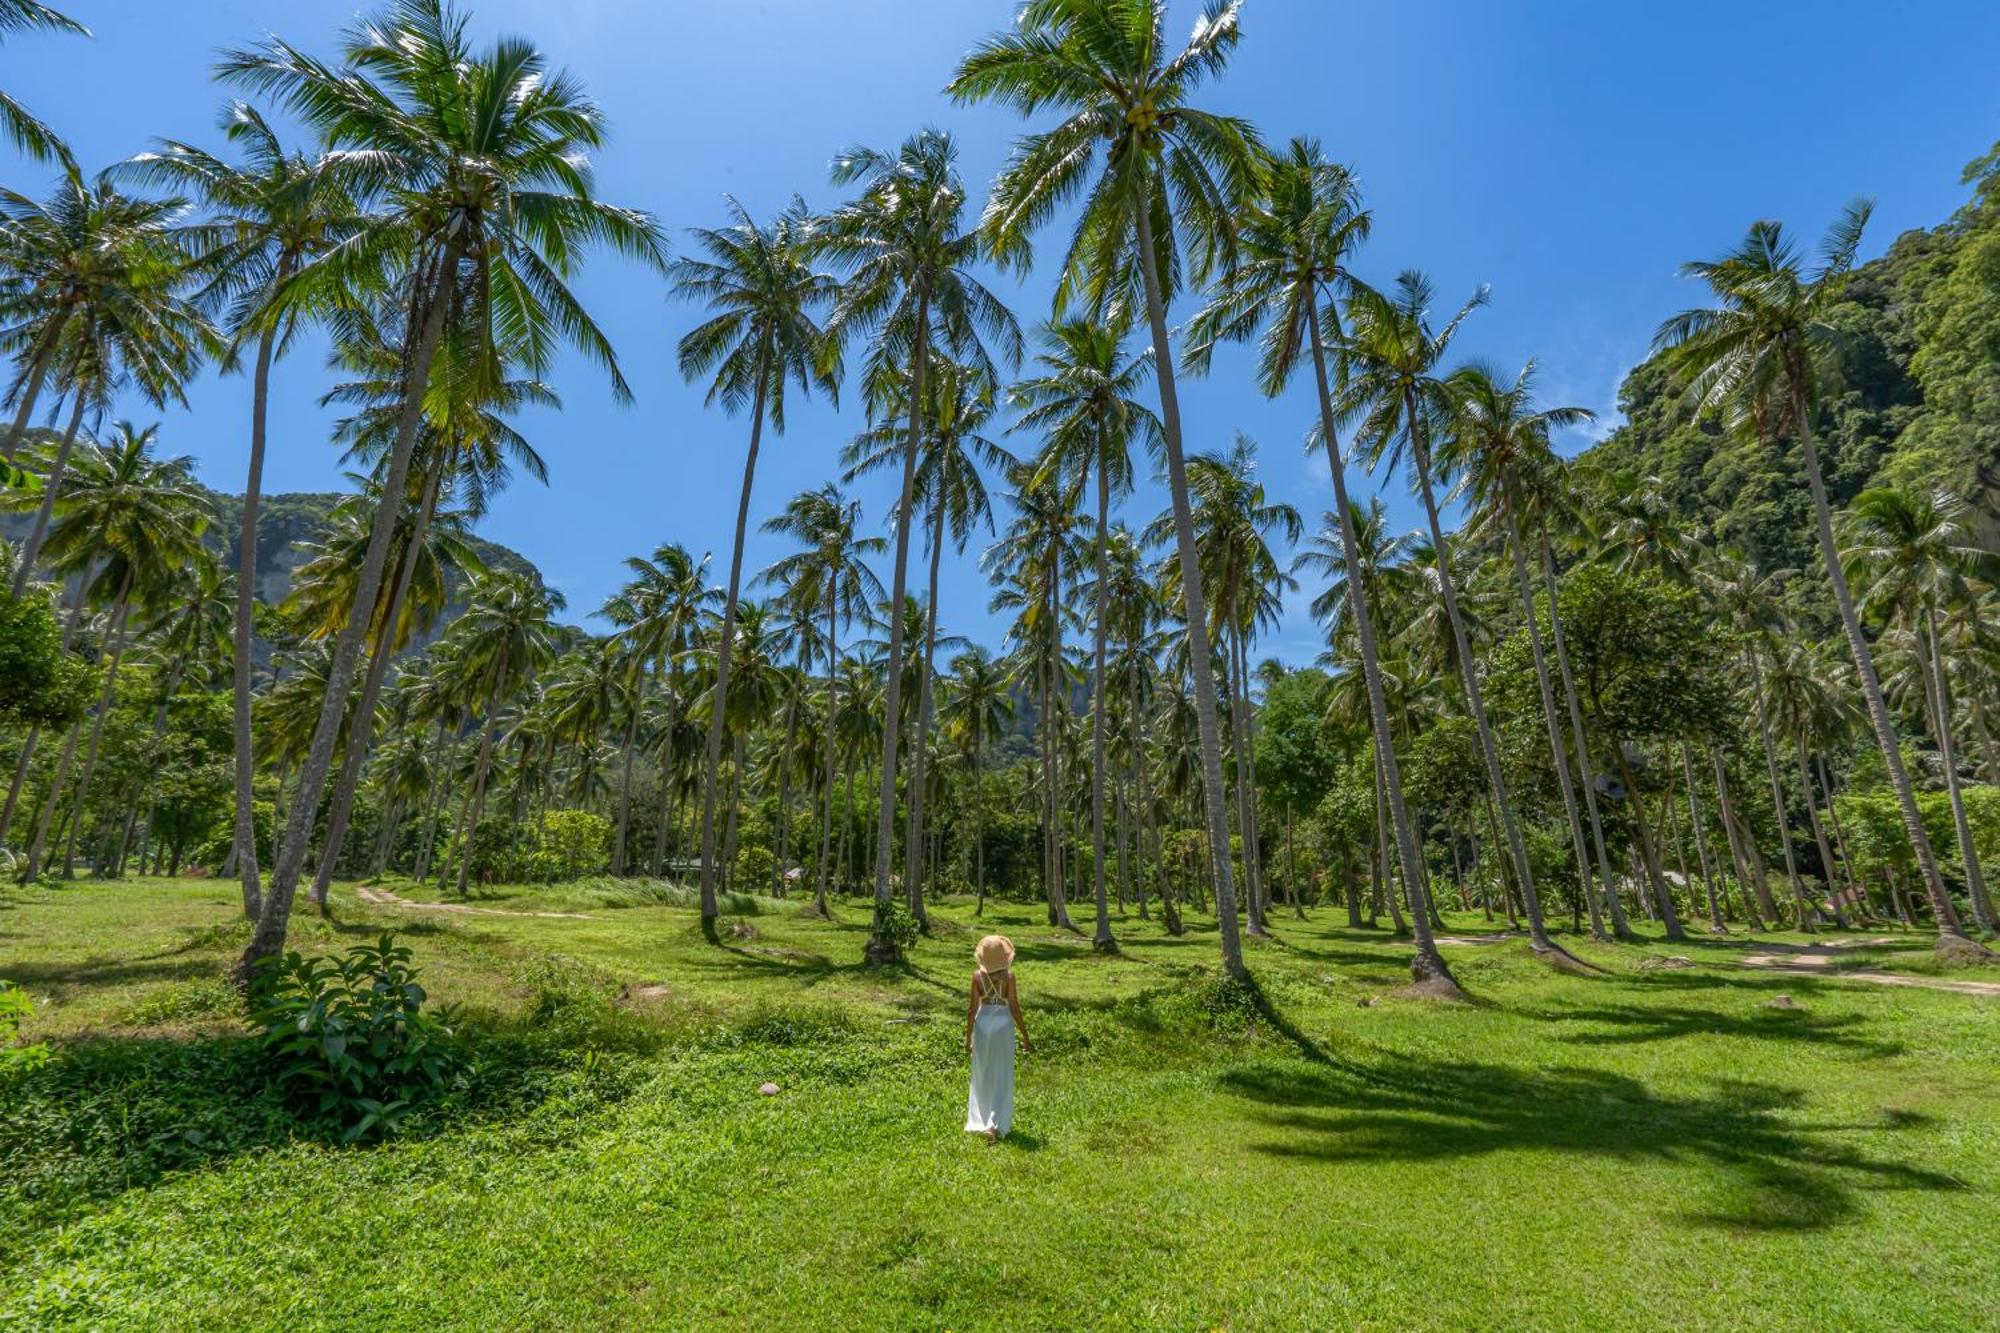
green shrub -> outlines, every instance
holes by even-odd
[[[252,986],[251,1021],[261,1032],[264,1051],[276,1063],[278,1080],[292,1095],[315,1099],[317,1114],[342,1124],[345,1141],[392,1133],[425,1098],[458,1084],[464,1063],[448,1022],[450,1013],[424,1012],[427,996],[410,964],[411,952],[386,931],[375,943],[356,945],[338,957],[305,958],[292,952],[263,969]]]
[[[914,946],[921,935],[921,925],[905,903],[898,897],[876,905],[872,932],[894,945],[899,950],[905,951]]]
[[[16,1045],[21,1024],[32,1008],[31,1002],[25,992],[9,983],[0,980],[0,1068],[26,1066],[46,1058],[47,1048],[44,1044]]]

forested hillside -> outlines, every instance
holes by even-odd
[[[1830,321],[1844,337],[1841,382],[1825,386],[1816,429],[1832,503],[1841,508],[1870,484],[1940,488],[1970,499],[1988,545],[2000,531],[1994,500],[2000,479],[2000,145],[1965,169],[1972,196],[1958,213],[1934,228],[1904,233],[1883,256],[1856,269]],[[1697,417],[1661,356],[1654,356],[1632,370],[1619,395],[1625,422],[1585,457],[1629,481],[1656,477],[1675,518],[1701,540],[1737,549],[1763,569],[1809,570],[1818,564],[1796,442],[1776,453],[1759,440]]]

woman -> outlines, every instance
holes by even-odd
[[[1014,1034],[1018,1029],[1023,1047],[1031,1053],[1034,1049],[1019,1008],[1017,988],[1011,969],[1015,948],[1003,935],[988,935],[975,946],[976,967],[969,990],[965,1042],[972,1058],[966,1132],[983,1134],[989,1144],[998,1142],[1011,1128],[1014,1086]]]

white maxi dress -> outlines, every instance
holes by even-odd
[[[1003,1136],[1010,1132],[1014,1097],[1015,1031],[1005,992],[1005,973],[989,974],[981,970],[975,978],[982,998],[973,1025],[966,1132],[984,1133],[990,1129]]]

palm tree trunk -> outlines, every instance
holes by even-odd
[[[1631,804],[1632,824],[1636,834],[1642,867],[1665,931],[1665,938],[1676,942],[1686,940],[1671,893],[1665,881],[1658,848],[1637,780],[1630,767],[1622,741],[1613,738],[1611,747],[1618,760],[1620,776]]]
[[[1718,902],[1711,862],[1709,840],[1702,818],[1689,745],[1683,740],[1682,745],[1683,775],[1686,786],[1691,832],[1696,845],[1712,932],[1718,934],[1726,933]]]
[[[667,852],[674,835],[674,822],[672,816],[673,789],[677,778],[675,760],[675,732],[678,725],[679,698],[677,672],[665,669],[667,694],[659,768],[661,791],[659,823],[654,846],[653,869],[654,876],[665,876]]]
[[[129,575],[112,622],[113,646],[107,668],[105,681],[78,785],[64,847],[61,877],[66,880],[75,879],[76,847],[87,810],[87,804],[109,712],[116,704],[118,671],[130,638],[125,631],[130,609],[127,600],[132,581]]]
[[[717,645],[716,670],[705,751],[701,854],[700,906],[703,929],[712,936],[718,912],[715,815],[727,697],[748,516],[763,423],[770,355],[767,347],[759,352],[751,429],[734,532],[730,571],[724,606],[724,616]]]
[[[1234,761],[1237,820],[1244,870],[1244,897],[1247,908],[1247,934],[1259,937],[1267,936],[1264,894],[1256,861],[1257,828],[1250,789],[1250,760],[1244,716],[1248,708],[1248,684],[1242,669],[1241,635],[1237,618],[1237,589],[1231,588],[1227,595],[1224,627],[1220,638],[1229,662],[1224,682],[1224,701],[1230,723],[1230,752]]]
[[[986,891],[986,882],[984,856],[984,816],[985,800],[981,737],[983,730],[983,719],[975,717],[972,721],[973,736],[972,740],[973,788],[975,830],[976,916],[982,916]]]
[[[82,726],[81,719],[68,729],[63,750],[38,814],[28,850],[22,880],[31,881],[41,873],[53,819],[68,785]],[[112,646],[113,663],[104,685],[107,692],[114,687],[117,655],[122,652],[122,631],[132,578],[128,571],[121,585],[108,623],[109,641]],[[100,696],[99,717],[104,711],[104,696]]]
[[[1833,915],[1836,928],[1846,928],[1838,907],[1838,895],[1834,878],[1836,870],[1832,849],[1826,837],[1814,793],[1812,772],[1805,735],[1802,731],[1794,734],[1796,757],[1800,773],[1802,791],[1814,842],[1824,873],[1823,889],[1826,899],[1834,902]]]
[[[1411,452],[1436,556],[1441,596],[1450,622],[1469,713],[1479,736],[1482,756],[1527,916],[1531,947],[1538,955],[1561,951],[1548,936],[1518,820],[1510,802],[1479,685],[1477,667],[1462,620],[1451,565],[1432,486],[1426,435],[1413,393],[1405,391],[1405,408]]]
[[[29,369],[12,387],[12,393],[19,393],[19,405],[0,453],[0,459],[10,464],[14,461],[60,343],[61,335],[72,316],[73,311],[64,311],[44,333]]]
[[[1107,719],[1106,668],[1109,610],[1108,561],[1109,478],[1101,456],[1095,459],[1097,508],[1094,549],[1095,578],[1094,635],[1091,696],[1092,734],[1091,812],[1095,914],[1094,951],[1113,954],[1118,948],[1110,926],[1104,861],[1104,781],[1106,769],[1106,723]]]
[[[500,672],[496,669],[473,776],[471,795],[461,814],[464,835],[458,841],[456,875],[456,891],[460,898],[468,897],[470,868],[484,806],[486,787],[501,703],[500,694]]]
[[[1937,626],[1935,605],[1925,604],[1924,640],[1919,645],[1920,668],[1927,665],[1933,684],[1928,693],[1932,704],[1932,716],[1964,877],[1976,920],[1980,928],[1990,933],[2000,930],[1965,809],[1953,734],[1951,693]]]
[[[1724,764],[1719,750],[1711,750],[1718,799],[1726,831],[1739,862],[1739,876],[1747,876],[1745,891],[1746,907],[1752,907],[1750,924],[1753,929],[1763,929],[1765,922],[1777,923],[1779,916],[1766,879],[1763,859],[1747,824],[1735,807]]]
[[[1823,755],[1815,757],[1821,791],[1826,795],[1828,818],[1833,830],[1835,844],[1842,868],[1844,884],[1858,908],[1867,913],[1867,895],[1859,879],[1844,836],[1843,826],[1837,812],[1832,775]]]
[[[61,483],[78,434],[87,402],[86,396],[79,390],[58,449],[47,476],[43,480],[43,494],[30,532],[20,549],[11,591],[14,598],[21,597],[34,571],[61,487]]]
[[[1570,833],[1577,866],[1579,890],[1589,909],[1592,938],[1603,942],[1609,938],[1596,901],[1590,891],[1591,875],[1589,857],[1570,773],[1568,757],[1556,711],[1553,689],[1511,489],[1502,491],[1501,506],[1507,525],[1507,541],[1527,626],[1548,742]],[[1557,611],[1551,598],[1550,609],[1552,620]]]
[[[1235,887],[1230,859],[1215,685],[1210,656],[1202,578],[1190,506],[1177,391],[1148,205],[1149,191],[1141,190],[1134,208],[1140,264],[1155,361],[1177,551],[1182,581],[1189,665],[1197,717],[1202,779],[1223,967],[1230,978],[1247,976],[1242,954]]]
[[[1889,716],[1871,654],[1840,561],[1832,527],[1831,514],[1809,416],[1805,391],[1806,375],[1795,348],[1787,348],[1787,371],[1809,489],[1813,500],[1819,546],[1859,678],[1870,721],[1934,915],[1940,950],[1982,955],[1988,952],[1965,937],[1955,908],[1947,894],[1931,843],[1923,825],[1892,721]]]
[[[637,736],[651,674],[635,659],[632,687],[626,731],[623,740],[622,768],[611,870],[614,876],[624,876],[627,868],[627,850],[632,800],[631,795],[637,745]]]
[[[382,482],[382,500],[373,521],[348,619],[337,637],[324,698],[284,832],[270,884],[255,930],[238,966],[243,976],[259,960],[277,955],[284,945],[297,882],[302,871],[315,818],[347,712],[353,680],[386,567],[420,425],[433,360],[450,304],[464,241],[463,232],[453,232],[424,291],[423,319],[409,321],[420,329],[405,382],[396,435]]]
[[[723,886],[728,891],[738,891],[734,877],[739,843],[741,806],[744,771],[746,764],[746,737],[743,730],[738,730],[732,738],[732,759],[730,779],[729,805],[726,813],[722,860]]]
[[[832,834],[835,810],[837,745],[836,740],[838,672],[838,586],[834,577],[829,574],[827,605],[827,676],[822,745],[824,752],[824,818],[821,831],[815,901],[816,909],[821,916],[829,915],[828,881],[831,869]]]
[[[890,639],[884,688],[883,757],[877,816],[874,880],[876,909],[864,958],[873,965],[900,961],[900,950],[884,931],[891,894],[890,882],[900,738],[901,678],[904,647],[904,615],[913,514],[915,470],[922,445],[924,384],[929,352],[929,291],[919,290],[911,354],[908,425],[897,514],[896,542],[890,605]],[[915,849],[907,849],[910,857],[918,854]]]
[[[909,777],[910,800],[906,820],[906,890],[912,912],[927,933],[930,927],[923,897],[925,869],[925,824],[927,797],[935,646],[938,624],[938,587],[946,517],[941,481],[934,505],[925,622],[925,637],[919,671],[919,695]]]
[[[144,800],[144,822],[149,829],[156,807],[142,783],[135,793],[134,805],[124,826],[110,861],[114,878],[122,878],[131,838],[139,822],[139,800]],[[192,653],[192,648],[176,655],[154,717],[151,736],[155,744],[164,733],[171,703],[177,695]]]
[[[1810,933],[1814,928],[1814,914],[1803,890],[1789,833],[1786,802],[1779,774],[1762,680],[1760,661],[1754,649],[1746,647],[1745,656],[1751,674],[1756,712],[1774,810],[1777,831],[1783,853],[1789,882],[1797,904],[1799,930]]]
[[[329,808],[326,831],[310,894],[314,907],[325,913],[332,878],[342,853],[361,774],[368,755],[376,711],[389,667],[397,649],[397,628],[417,564],[435,514],[447,460],[440,455],[426,478],[419,511],[406,542],[397,555],[395,570],[376,635],[362,692],[349,726],[347,744]]]
[[[1613,937],[1622,941],[1634,938],[1626,922],[1603,836],[1602,823],[1584,724],[1558,606],[1558,590],[1552,544],[1544,521],[1539,532],[1540,563],[1544,587],[1549,602],[1551,637],[1570,724],[1570,737],[1578,768],[1578,778],[1591,835],[1595,862]]]
[[[254,788],[255,760],[252,729],[254,615],[256,604],[257,543],[263,467],[267,442],[269,382],[277,329],[273,322],[260,333],[254,372],[250,449],[239,537],[238,579],[233,632],[234,843],[245,917],[254,922],[259,916],[262,895],[254,823]],[[289,278],[289,266],[282,262],[274,279],[274,291]]]
[[[1386,705],[1373,612],[1365,585],[1337,433],[1318,307],[1315,303],[1310,312],[1312,352],[1322,431],[1332,482],[1349,588],[1349,597],[1363,669],[1378,767],[1396,842],[1404,857],[1415,863],[1421,856],[1403,792]],[[1416,932],[1416,954],[1411,966],[1416,983],[1457,989],[1455,981],[1437,949],[1426,913],[1421,913]]]

